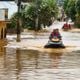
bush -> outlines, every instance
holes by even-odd
[[[77,15],[76,18],[75,24],[77,28],[80,28],[80,15]]]

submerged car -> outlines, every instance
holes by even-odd
[[[64,44],[63,44],[62,40],[61,40],[58,38],[52,38],[52,39],[48,41],[48,43],[43,47],[48,48],[65,48]]]

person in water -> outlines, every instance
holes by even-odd
[[[53,30],[50,35],[49,38],[50,40],[55,37],[56,37],[61,40],[61,36],[59,30],[60,29],[53,29]]]
[[[62,29],[69,30],[71,29],[71,25],[66,22],[63,26]]]

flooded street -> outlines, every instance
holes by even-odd
[[[22,39],[22,42],[23,40],[25,44],[22,44],[25,46],[22,48],[6,47],[0,46],[0,80],[44,80],[42,79],[49,80],[80,80],[80,68],[79,70],[80,66],[80,44],[79,46],[80,42],[80,33],[74,32],[68,32],[60,31],[62,32],[61,34],[63,37],[63,42],[66,47],[65,49],[44,49],[43,46],[47,43],[49,35],[49,33],[46,33],[39,35],[34,39],[35,38],[29,39]],[[26,45],[28,45],[26,49],[25,50]]]

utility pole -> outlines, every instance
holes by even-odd
[[[21,22],[21,17],[20,19],[21,11],[21,0],[17,0],[14,2],[16,2],[18,7],[18,11],[17,14],[18,12],[17,24],[17,30],[16,28],[17,36],[16,41],[18,42],[22,41],[20,39],[21,28],[21,24],[20,26]]]
[[[36,14],[35,25],[35,31],[39,30],[38,29],[38,0],[36,0],[35,4],[36,2]]]

